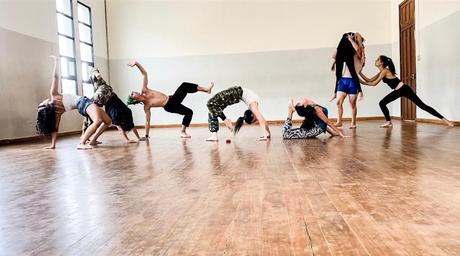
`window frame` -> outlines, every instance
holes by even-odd
[[[83,64],[85,64],[89,67],[95,67],[94,43],[93,30],[93,23],[92,12],[91,7],[87,5],[80,1],[77,1],[77,10],[80,4],[83,7],[88,9],[89,15],[89,24],[79,20],[77,16],[77,23],[79,34],[80,59],[81,71],[84,72],[89,72],[89,70],[83,70]],[[89,62],[81,58],[81,44],[87,45],[87,46],[91,47],[91,52],[92,62]],[[80,25],[85,26],[90,29],[90,35],[91,43],[86,42],[81,40],[80,33]],[[89,80],[84,80],[82,74],[81,79],[82,94],[85,95],[85,91],[84,84],[90,84],[92,87],[92,84],[89,78],[89,74],[87,75],[88,79]]]
[[[79,0],[55,0],[56,6],[56,15],[57,33],[59,58],[73,64],[73,70],[69,69],[69,74],[63,75],[62,72],[62,62],[60,62],[61,72],[61,87],[60,89],[61,93],[74,93],[77,95],[85,95],[85,87],[87,84],[91,84],[89,72],[90,68],[84,70],[84,66],[89,67],[95,67],[94,42],[93,23],[92,10],[90,6]],[[74,57],[67,56],[61,54],[61,47],[60,43],[61,37],[71,40],[73,44],[72,52]],[[61,19],[60,15],[65,19],[70,19],[72,26],[71,37],[59,29],[59,19]],[[89,29],[91,43],[82,40],[82,37],[80,31],[80,26],[85,26],[85,29]],[[82,46],[86,46],[91,48],[91,61],[85,60],[82,59]],[[75,85],[71,92],[68,91],[64,92],[63,84],[63,80],[71,80]],[[85,8],[88,12],[89,24],[85,21],[80,21],[79,18],[83,14],[79,12],[79,8]],[[70,10],[69,8],[70,15],[59,10],[58,9],[58,3],[61,3],[70,4]],[[73,73],[75,75],[69,75]]]
[[[73,70],[74,76],[70,75],[63,75],[61,70],[61,85],[63,84],[62,79],[75,81],[75,87],[73,92],[78,95],[78,83],[77,62],[76,39],[75,27],[74,25],[75,21],[73,15],[74,17],[74,9],[72,0],[68,0],[70,3],[70,15],[62,12],[57,9],[57,2],[56,5],[56,16],[57,32],[59,52],[59,59],[63,58],[69,62],[73,62]],[[67,56],[61,54],[60,49],[61,47],[59,43],[59,37],[63,37],[73,41],[73,45],[72,49],[74,57]],[[63,16],[71,20],[72,26],[71,25],[72,31],[72,36],[67,35],[63,33],[59,30],[59,26],[58,22],[59,22],[58,14]],[[61,87],[61,92],[64,93],[62,85]],[[61,63],[60,59],[58,63]]]

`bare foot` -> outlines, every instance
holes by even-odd
[[[449,127],[453,127],[456,125],[447,119],[445,118],[443,119],[442,119],[446,125],[448,125]]]
[[[219,140],[218,139],[217,135],[212,135],[212,136],[206,139],[206,141],[210,141],[214,142],[215,140],[215,142]]]
[[[191,136],[185,132],[181,132],[180,137],[181,138],[191,138]]]
[[[350,129],[356,129],[357,128],[356,124],[352,124],[349,128]]]
[[[55,149],[55,146],[51,146],[53,145],[43,148],[45,149]]]
[[[89,145],[94,146],[96,146],[102,144],[102,142],[98,141],[91,141],[89,144]]]
[[[86,150],[91,149],[93,148],[89,145],[83,144],[79,144],[77,147],[78,150]]]
[[[266,141],[271,137],[263,136],[261,137],[260,137],[256,140],[261,141]]]
[[[342,127],[342,122],[336,122],[335,125],[337,127]]]
[[[389,128],[393,126],[391,122],[387,122],[379,126],[381,128]]]
[[[147,137],[143,137],[138,139],[140,141],[148,141],[148,138]]]
[[[215,83],[211,82],[211,86],[207,88],[206,93],[211,94],[212,90],[214,86],[214,84]]]
[[[295,100],[291,99],[288,104],[288,111],[293,112],[291,113],[295,112],[295,108],[294,101]]]

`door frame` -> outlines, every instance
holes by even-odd
[[[399,4],[399,33],[400,55],[400,69],[401,81],[408,85],[416,92],[416,60],[417,62],[416,53],[415,26],[416,18],[415,8],[416,0],[405,0]],[[400,99],[401,116],[401,120],[416,120],[416,105],[404,97]]]

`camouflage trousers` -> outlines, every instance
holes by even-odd
[[[220,117],[223,121],[226,118],[222,111],[228,106],[238,103],[242,99],[243,90],[240,86],[236,86],[225,90],[218,93],[214,96],[208,101],[207,106],[209,111],[208,118],[208,127],[211,132],[217,132],[219,129],[219,123],[218,118]]]

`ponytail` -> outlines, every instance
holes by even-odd
[[[242,116],[238,118],[235,124],[234,133],[235,134],[237,134],[241,128],[244,122],[248,123],[246,124],[250,124],[253,122],[254,116],[251,110],[247,109]]]
[[[390,72],[394,75],[396,74],[396,72],[394,64],[391,58],[390,58],[386,56],[382,55],[379,57],[382,63],[384,68],[388,68]]]

